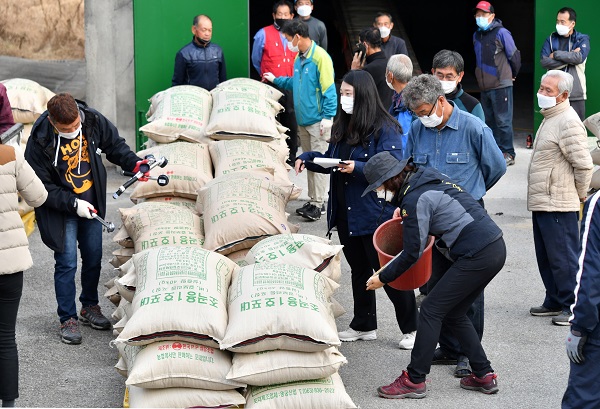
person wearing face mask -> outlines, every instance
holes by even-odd
[[[110,329],[112,323],[102,314],[98,301],[98,285],[102,264],[102,225],[92,217],[92,210],[104,219],[106,210],[107,175],[100,153],[105,153],[108,160],[127,171],[138,172],[141,164],[148,163],[132,152],[113,124],[100,113],[66,93],[59,93],[48,101],[46,110],[34,124],[25,151],[25,157],[48,191],[48,198],[43,205],[34,210],[43,243],[54,251],[55,266],[54,271],[55,294],[58,306],[61,340],[68,344],[80,344],[82,340],[79,322],[101,330]],[[77,255],[78,247],[81,257],[81,293],[79,299],[82,305],[78,319],[75,297],[76,291],[75,278],[78,264]]]
[[[432,74],[440,80],[446,99],[453,101],[458,108],[466,112],[473,114],[485,122],[485,116],[480,102],[474,97],[464,91],[461,83],[464,73],[464,61],[462,57],[458,52],[447,50],[441,50],[434,56],[432,64]]]
[[[384,201],[392,199],[384,192],[371,192],[363,198],[359,197],[368,184],[363,171],[366,162],[379,152],[386,151],[398,158],[402,157],[401,130],[399,125],[383,106],[376,91],[374,81],[370,74],[360,69],[346,74],[340,88],[341,111],[336,119],[332,131],[331,141],[325,152],[315,151],[301,153],[296,162],[296,173],[306,169],[330,175],[330,183],[327,219],[329,232],[337,227],[340,243],[344,246],[343,251],[351,269],[354,315],[348,329],[338,333],[341,341],[372,340],[377,338],[377,318],[375,293],[366,291],[364,284],[374,271],[380,268],[376,251],[373,244],[373,233],[380,224],[390,219],[393,211]],[[418,314],[413,291],[401,291],[386,287],[386,292],[394,306],[397,322],[403,334],[400,338],[399,347],[403,349],[411,349],[414,341]],[[333,168],[324,168],[314,163],[314,158],[340,158],[344,162]]]
[[[551,70],[542,76],[540,87],[537,94],[540,111],[544,118],[538,129],[534,142],[528,174],[527,208],[532,212],[534,242],[538,267],[545,289],[545,294],[542,304],[531,308],[530,313],[535,316],[553,316],[552,323],[556,325],[569,325],[570,308],[574,301],[575,280],[578,266],[579,232],[579,218],[580,202],[585,202],[593,170],[593,165],[587,142],[587,131],[574,109],[570,106],[569,95],[573,88],[574,79],[572,75],[561,70]]]
[[[377,87],[377,91],[382,102],[385,107],[389,107],[392,101],[393,91],[387,84],[385,76],[387,63],[388,59],[381,50],[381,37],[378,28],[370,27],[363,30],[359,33],[359,39],[360,43],[364,44],[366,51],[366,57],[362,65],[363,57],[361,52],[355,53],[351,66],[351,70],[362,69],[370,73],[375,81]]]
[[[294,74],[290,76],[276,76],[270,72],[264,74],[263,78],[280,88],[294,91],[294,109],[298,126],[298,132],[303,152],[314,151],[325,151],[331,134],[331,130],[337,109],[336,92],[334,80],[334,72],[332,60],[325,50],[312,41],[309,35],[308,27],[302,20],[294,19],[283,24],[282,31],[288,42],[288,46],[291,51],[298,53],[294,63]],[[325,203],[327,191],[327,176],[319,173],[309,172],[307,176],[309,201],[295,211],[298,215],[312,221],[319,220],[321,215],[325,213]]]
[[[281,32],[283,25],[294,17],[292,4],[286,0],[280,0],[273,5],[273,24],[260,29],[254,37],[251,59],[253,66],[261,77],[266,73],[270,72],[275,76],[292,76],[294,63],[297,52],[289,50],[287,40]],[[298,145],[298,139],[297,124],[294,109],[293,95],[291,90],[278,89],[285,95],[278,101],[285,109],[278,114],[277,118],[281,124],[289,129],[286,140],[289,150],[288,164],[292,166],[295,161]]]
[[[381,48],[385,55],[389,58],[393,55],[400,54],[408,55],[408,51],[404,40],[391,34],[394,24],[392,20],[392,15],[386,12],[379,12],[375,17],[373,26],[379,29],[382,40]]]
[[[296,18],[307,24],[310,38],[318,45],[325,50],[327,50],[328,43],[326,26],[322,21],[312,16],[312,13],[314,9],[313,0],[294,0],[297,17]]]
[[[541,58],[540,62],[543,67],[548,70],[559,69],[569,73],[574,77],[573,90],[569,96],[569,100],[572,108],[576,111],[582,121],[585,119],[586,84],[585,67],[590,48],[589,36],[581,33],[575,30],[576,20],[576,11],[569,7],[563,7],[558,12],[556,22],[556,31],[551,34],[545,41],[541,51]]]
[[[413,67],[411,59],[406,54],[398,54],[390,57],[386,67],[386,72],[385,77],[387,86],[395,91],[392,98],[392,103],[389,109],[389,113],[398,121],[402,128],[402,146],[405,147],[408,139],[408,132],[412,123],[415,118],[410,110],[405,105],[402,98],[402,92],[412,77]]]
[[[212,21],[207,15],[196,15],[193,20],[193,24],[191,30],[194,36],[191,42],[178,51],[175,58],[174,73],[172,79],[172,86],[183,85],[193,85],[201,87],[209,91],[215,88],[218,84],[227,80],[224,52],[221,47],[211,41],[212,37]]]
[[[487,1],[480,1],[473,10],[478,29],[473,35],[473,41],[476,60],[475,74],[481,93],[481,102],[485,117],[485,121],[492,130],[497,144],[502,152],[507,166],[513,165],[515,161],[513,122],[513,84],[521,67],[521,57],[511,34],[495,16],[494,7]]]
[[[484,209],[458,182],[430,167],[419,167],[409,158],[400,161],[388,152],[381,152],[370,158],[364,167],[364,174],[368,185],[362,194],[366,196],[374,190],[384,190],[394,192],[391,204],[395,208],[394,217],[402,217],[403,251],[378,274],[369,278],[366,283],[366,290],[375,290],[398,278],[416,262],[422,255],[430,235],[435,238],[435,246],[444,254],[448,261],[447,268],[421,305],[417,333],[409,364],[399,377],[390,384],[378,388],[378,395],[385,398],[424,398],[427,392],[425,380],[430,370],[441,328],[447,326],[452,328],[470,361],[474,373],[461,379],[460,386],[465,389],[490,394],[498,393],[497,376],[488,359],[471,321],[467,318],[466,313],[472,303],[504,266],[507,253],[502,230],[497,226]]]

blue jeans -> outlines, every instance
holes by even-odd
[[[64,252],[54,252],[55,264],[55,271],[54,276],[56,297],[58,305],[57,310],[61,323],[73,318],[77,318],[77,312],[75,300],[76,292],[75,278],[78,263],[77,254],[77,247],[79,247],[82,261],[81,276],[81,284],[82,290],[79,299],[83,307],[98,305],[98,286],[101,268],[102,248],[102,225],[96,220],[82,218],[75,216],[68,216],[66,222]]]
[[[515,153],[513,142],[513,86],[503,88],[483,91],[480,93],[482,107],[484,111],[486,124],[491,128],[495,139],[498,146],[503,153],[509,153],[514,159]]]

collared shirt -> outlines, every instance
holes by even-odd
[[[417,166],[433,167],[457,182],[477,200],[481,199],[485,194],[500,178],[506,171],[506,164],[502,153],[495,142],[491,129],[484,123],[476,117],[457,108],[453,102],[448,101],[454,108],[452,114],[442,129],[424,127],[420,120],[415,120],[411,126],[406,147],[404,151],[404,158],[412,157]]]

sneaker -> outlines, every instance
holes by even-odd
[[[439,347],[435,349],[431,363],[433,365],[457,365],[457,358],[455,355],[448,353]]]
[[[379,387],[377,390],[380,397],[391,399],[411,398],[418,399],[426,397],[426,386],[425,382],[417,383],[412,382],[409,377],[407,371],[403,371],[401,376],[397,378],[394,382],[388,385]]]
[[[569,320],[571,313],[568,311],[560,311],[562,312],[558,315],[552,318],[552,324],[562,326],[566,326],[570,325]]]
[[[471,375],[473,373],[472,372],[469,366],[469,361],[467,357],[463,355],[459,355],[457,359],[457,362],[456,367],[454,371],[454,376],[458,378],[463,378]]]
[[[366,331],[357,331],[351,328],[348,329],[348,330],[340,332],[338,334],[340,340],[348,342],[360,340],[370,341],[371,340],[376,340],[377,338],[376,330]]]
[[[61,341],[67,344],[81,344],[82,338],[79,328],[78,321],[76,318],[71,318],[60,325]]]
[[[546,307],[542,305],[542,306],[530,308],[530,314],[534,316],[557,316],[561,314],[562,312],[562,308],[546,308]]]
[[[506,166],[509,166],[514,165],[515,161],[513,156],[507,153],[504,153],[504,157],[506,164]]]
[[[94,329],[103,330],[110,329],[111,325],[110,321],[104,316],[103,316],[99,305],[83,307],[80,312],[80,319],[82,324],[89,325]]]
[[[408,350],[412,350],[414,346],[416,335],[416,331],[414,331],[403,335],[402,339],[399,342],[399,348],[401,349]]]
[[[311,204],[301,215],[303,217],[310,220],[315,221],[320,219],[321,217],[321,209],[316,206]]]
[[[297,214],[302,216],[304,213],[304,211],[308,209],[311,205],[311,203],[310,202],[306,202],[303,206],[295,210]]]
[[[497,383],[497,374],[490,372],[483,377],[479,378],[473,374],[463,378],[460,380],[460,384],[461,388],[469,390],[479,391],[486,394],[493,394],[498,392],[499,390]]]
[[[321,206],[321,210],[320,208],[321,214],[325,214],[326,212],[326,206],[324,202]]]

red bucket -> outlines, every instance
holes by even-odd
[[[373,243],[378,255],[380,266],[384,265],[388,262],[403,249],[403,226],[400,218],[396,218],[387,221],[378,227],[373,236]],[[432,258],[431,254],[434,241],[434,237],[430,236],[427,245],[423,253],[413,266],[412,266],[398,278],[387,284],[394,288],[400,290],[413,290],[420,287],[426,283],[431,276],[432,266]]]

